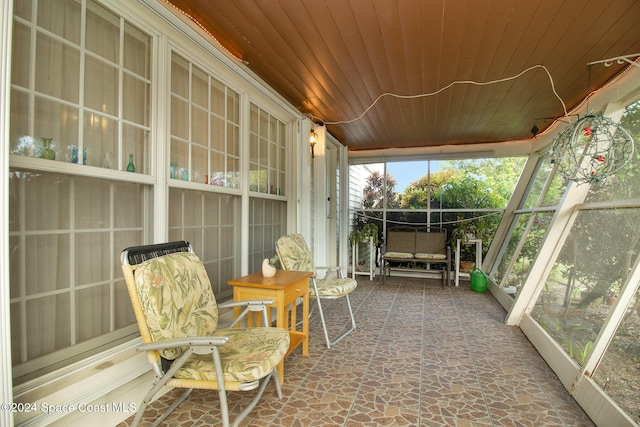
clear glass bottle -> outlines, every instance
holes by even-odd
[[[130,154],[129,157],[129,162],[127,167],[127,171],[130,172],[135,172],[135,167],[133,161],[133,154]]]

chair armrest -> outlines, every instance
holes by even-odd
[[[191,337],[161,341],[149,343],[144,343],[137,347],[136,348],[137,351],[145,351],[158,350],[188,346],[193,348],[196,347],[205,347],[220,346],[224,345],[228,342],[229,338],[224,336],[206,336],[204,337]]]
[[[337,271],[346,267],[341,266],[316,266],[316,269],[333,271]]]
[[[337,277],[342,278],[344,277],[344,272],[347,271],[347,268],[343,266],[316,266],[316,270],[326,270],[326,272],[324,276],[325,280],[329,275],[330,273],[335,272],[336,272]]]
[[[267,306],[275,303],[275,299],[266,299],[262,300],[253,300],[233,301],[229,301],[217,305],[219,309],[229,308],[244,307],[244,309],[232,323],[228,327],[232,328],[239,324],[244,319],[248,317],[249,312],[262,312],[262,320],[266,326],[268,323]]]
[[[266,299],[262,300],[253,300],[233,301],[229,301],[217,304],[220,309],[248,306],[246,307],[254,308],[254,305],[257,310],[251,310],[254,311],[258,311],[262,309],[262,306],[265,306],[274,304],[275,300],[271,299]]]

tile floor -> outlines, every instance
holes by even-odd
[[[505,311],[488,292],[481,294],[470,291],[465,281],[458,287],[441,288],[439,280],[408,278],[388,278],[383,286],[379,278],[372,280],[360,275],[358,287],[351,296],[358,329],[331,349],[326,349],[318,316],[310,320],[310,355],[303,358],[299,348],[286,359],[282,401],[278,400],[273,385],[269,385],[262,400],[242,425],[247,426],[453,426],[464,427],[513,426],[594,426],[591,421],[569,394],[518,328],[504,325]],[[217,394],[196,390],[167,420],[166,426],[219,426]],[[346,307],[341,299],[325,307],[326,315],[337,324],[346,325]],[[149,425],[175,394],[171,392],[156,401],[146,412],[141,425]],[[247,393],[228,393],[232,416],[240,412],[239,406],[248,401]],[[130,425],[131,417],[122,426]]]

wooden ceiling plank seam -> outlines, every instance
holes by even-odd
[[[507,93],[511,96],[519,98],[530,97],[532,95],[522,95],[528,92],[530,93],[534,86],[533,84],[528,84],[526,85],[514,85],[509,89]],[[508,107],[509,102],[503,95],[503,98],[498,105],[502,105],[506,106],[501,110],[507,111],[511,111],[511,108]],[[564,34],[573,34],[571,28],[564,29]],[[492,120],[500,121],[499,119],[493,116]],[[574,18],[573,23],[575,24],[576,20]]]
[[[300,66],[308,69],[309,64],[317,64],[318,62],[311,56],[305,56],[307,49],[299,49],[294,55],[297,59],[304,55],[307,60],[301,60],[299,67],[293,67],[290,61],[288,63],[285,57],[281,57],[281,63],[286,65],[279,68],[289,72],[286,74],[274,72],[272,75],[282,75],[278,82],[268,82],[278,88],[285,87],[287,84],[299,81]],[[254,47],[256,52],[260,52],[260,56],[264,56],[264,52],[272,51],[274,54],[269,57],[277,56],[281,53],[287,51],[287,46],[289,51],[294,52],[294,50],[285,40],[283,36],[282,39],[286,46],[278,48],[272,43],[266,43],[267,40],[271,40],[267,34],[262,34],[257,39],[263,44],[258,47]],[[308,93],[317,93],[316,99],[323,103],[327,103],[325,108],[331,108],[332,105],[342,105],[331,100],[335,99],[335,95],[327,92],[323,94],[318,93],[311,87],[305,84],[306,89],[303,98],[307,99],[311,98]],[[288,32],[281,29],[275,29],[273,33],[277,34],[277,39]],[[275,70],[274,61],[264,61],[266,67],[271,67]],[[328,87],[321,81],[316,80],[317,87],[324,89]],[[250,7],[246,9],[257,13],[258,8],[253,8]],[[278,22],[271,18],[265,20],[270,23]],[[340,88],[335,88],[335,93],[341,93]],[[273,4],[270,4],[269,10],[273,10]],[[259,27],[255,22],[250,26]],[[251,18],[246,17],[247,22],[251,22]],[[309,70],[309,75],[314,75],[313,71]],[[315,105],[320,111],[322,106]],[[284,14],[284,11],[279,10],[279,14]],[[301,38],[299,32],[297,38]],[[300,80],[300,84],[305,83]],[[299,72],[295,72],[296,68]],[[260,18],[253,18],[255,20]]]
[[[402,43],[405,60],[408,65],[405,72],[407,81],[406,94],[416,96],[425,94],[425,87],[423,66],[424,62],[423,55],[423,45],[430,42],[425,43],[424,28],[428,12],[426,8],[427,3],[419,1],[412,3],[402,1],[398,3],[398,14],[400,18]],[[434,126],[424,128],[414,124],[426,121],[427,107],[432,101],[425,96],[420,96],[411,103],[411,116],[410,123],[414,125],[410,127],[409,137],[414,143],[419,140],[421,146],[428,146],[426,135],[431,135],[427,131]],[[414,34],[419,34],[418,38]]]
[[[308,64],[311,69],[314,65],[320,69],[322,69],[325,80],[318,82],[321,88],[326,88],[330,86],[331,90],[326,90],[327,98],[334,99],[338,95],[344,94],[345,89],[344,83],[349,81],[343,78],[339,79],[335,78],[336,70],[341,70],[346,66],[351,65],[344,61],[340,61],[333,53],[336,48],[332,49],[330,43],[322,37],[323,32],[319,30],[317,20],[323,24],[327,14],[322,14],[312,15],[308,9],[304,8],[307,18],[306,20],[299,17],[288,16],[293,25],[307,25],[307,29],[309,42],[305,42],[305,47],[300,49],[306,54],[301,60]],[[312,112],[315,116],[322,117],[326,119],[327,111],[331,110],[335,111],[335,107],[326,103],[326,109],[315,108]],[[340,76],[346,75],[346,71],[341,71]],[[304,28],[299,28],[300,33],[304,32]],[[357,92],[357,89],[352,88],[353,92]],[[290,14],[286,9],[284,14]]]
[[[367,16],[365,20],[356,18],[356,23],[363,45],[363,50],[371,59],[370,75],[374,84],[369,90],[370,104],[377,102],[367,113],[372,119],[372,124],[380,133],[380,140],[387,140],[398,135],[391,135],[383,129],[391,123],[394,128],[398,128],[401,118],[391,117],[396,115],[391,112],[401,111],[391,105],[395,102],[386,97],[381,97],[384,93],[393,92],[393,88],[389,86],[393,76],[389,64],[389,58],[385,51],[384,39],[380,23],[378,22],[376,5],[382,2],[367,2]],[[362,6],[357,10],[362,11]],[[373,119],[374,113],[377,119]]]
[[[529,18],[539,13],[541,7],[539,2],[517,2],[518,11],[512,15],[505,33],[504,39],[511,45],[511,55],[503,61],[509,66],[506,69],[508,73],[514,75],[523,70],[535,65],[540,65],[531,57],[531,53],[527,46],[530,46],[532,40],[536,39],[541,30],[535,28],[537,21]],[[517,93],[510,91],[510,96],[515,99],[521,99],[525,97],[521,103],[520,111],[534,99],[533,95],[538,93],[538,88],[534,87],[532,91],[530,87],[526,94],[524,90]],[[525,126],[528,121],[532,123],[535,117],[543,117],[540,115],[533,114],[533,118],[529,120],[525,112],[520,119],[519,127]],[[547,78],[545,86],[540,87],[540,90],[547,90],[552,91]],[[519,37],[514,36],[513,31],[519,31]],[[535,80],[532,75],[532,82]]]
[[[474,75],[476,70],[471,65],[465,70],[461,70],[461,62],[459,58],[462,56],[469,57],[469,52],[473,52],[473,58],[472,65],[478,63],[478,58],[484,55],[482,47],[482,41],[484,33],[491,27],[489,18],[493,17],[493,10],[489,7],[481,7],[465,15],[464,30],[462,34],[462,39],[460,43],[461,48],[459,51],[455,75],[456,81],[461,81],[468,80],[475,81]],[[449,107],[446,113],[444,128],[449,128],[448,123],[461,117],[464,117],[465,128],[473,127],[477,124],[472,121],[474,114],[463,114],[462,111],[469,111],[475,114],[475,103],[477,102],[480,91],[475,87],[470,84],[462,84],[455,88],[461,95],[454,97],[453,88],[450,92],[449,99]],[[462,102],[455,102],[462,97]],[[462,48],[466,48],[463,55]],[[475,94],[475,96],[469,97],[470,94]]]
[[[335,30],[329,33],[336,35],[339,34],[343,42],[343,47],[330,49],[334,52],[358,52],[358,49],[355,49],[347,44],[346,39],[343,35],[341,28],[352,28],[355,26],[352,24],[355,20],[355,13],[343,13],[336,15],[341,18],[349,16],[351,19],[351,24],[343,25],[338,25],[335,14],[328,12],[328,16],[332,18],[335,24]],[[370,105],[370,101],[366,99],[358,102],[357,108],[353,101],[350,103],[353,111],[348,114],[350,115],[343,114],[340,116],[324,121],[335,121],[352,119],[356,117]],[[361,72],[356,64],[357,60],[354,58],[352,62],[353,69],[348,71],[343,72],[344,77],[343,80],[350,83],[352,80],[346,77],[350,75],[359,75]],[[353,87],[354,100],[362,98],[356,96],[357,93],[361,93],[363,91]],[[366,86],[364,86],[364,82],[360,82],[362,86],[361,87],[367,90]],[[382,116],[377,116],[377,121],[382,120]],[[337,58],[336,62],[340,63],[344,62]],[[353,55],[349,55],[349,59],[353,58]],[[374,70],[372,66],[370,70]]]
[[[422,76],[420,70],[422,63],[422,51],[424,43],[423,26],[424,9],[428,3],[419,1],[412,2],[401,1],[397,2],[399,23],[398,21],[400,37],[402,42],[403,62],[406,66],[404,71],[407,86],[406,91],[407,94],[418,94],[423,92]]]
[[[270,85],[281,92],[283,96],[295,105],[295,101],[291,96],[287,96],[293,89],[297,90],[297,85],[289,86],[290,90],[284,90],[287,86],[287,82],[295,82],[295,80],[290,80],[285,77],[277,78],[271,78],[265,77],[265,75],[276,76],[281,76],[281,72],[277,72],[278,69],[288,70],[286,67],[276,68],[277,57],[282,64],[286,63],[286,58],[282,56],[278,50],[273,47],[273,43],[267,43],[257,48],[255,42],[251,43],[247,42],[247,47],[239,50],[244,51],[250,66],[252,61],[258,62],[256,56],[260,57],[269,56],[271,61],[261,60],[270,67],[273,72],[259,72],[258,74]],[[237,23],[236,27],[238,32],[241,31],[239,27],[241,22],[247,22],[241,29],[253,29],[255,34],[248,32],[239,35],[245,40],[255,40],[262,41],[268,38],[257,29],[261,26],[249,24],[251,21],[244,11],[260,12],[260,8],[252,7],[241,8],[241,4],[235,2],[229,7],[222,10],[216,8],[221,3],[215,2],[211,5],[220,16],[229,21],[234,21]],[[208,23],[210,32],[215,35],[217,26],[213,23]],[[254,14],[254,21],[257,19]]]
[[[373,78],[374,84],[369,89],[369,104],[365,106],[367,108],[384,93],[390,92],[394,89],[389,87],[389,82],[393,80],[388,63],[388,56],[381,54],[385,51],[384,42],[378,22],[377,23],[375,4],[374,2],[365,2],[368,8],[360,7],[359,9],[360,15],[364,15],[364,19],[354,17],[355,22],[359,32],[363,48],[362,52],[366,54],[370,59],[370,74]],[[375,111],[388,116],[392,111],[388,109],[388,105],[383,97],[367,114],[371,114]],[[378,120],[384,120],[381,116]]]
[[[290,52],[292,57],[296,58],[296,66],[282,56],[282,63],[287,65],[281,68],[285,70],[291,70],[290,74],[300,75],[306,70],[309,76],[315,76],[315,81],[306,81],[310,89],[306,95],[309,100],[309,93],[320,95],[313,87],[317,85],[317,89],[324,89],[324,96],[316,96],[316,99],[322,100],[328,98],[335,98],[335,94],[340,92],[336,87],[334,95],[329,92],[330,88],[322,77],[329,74],[325,66],[323,67],[324,61],[318,61],[314,54],[313,50],[309,45],[306,38],[302,37],[303,28],[298,27],[308,16],[291,17],[289,12],[292,8],[297,7],[297,3],[287,3],[286,8],[277,2],[270,2],[268,7],[261,9],[264,19],[271,24],[269,34],[263,33],[262,43],[263,47],[259,51],[271,47],[274,53]],[[276,40],[278,44],[266,43],[266,40]],[[247,22],[252,23],[252,19],[248,18]],[[286,81],[296,77],[290,76]],[[285,23],[284,18],[288,19]],[[295,10],[299,13],[302,11]]]
[[[422,35],[423,45],[421,69],[422,82],[421,93],[431,93],[438,89],[439,69],[438,62],[441,55],[443,31],[443,15],[444,5],[446,0],[432,0],[427,3],[429,7],[422,10]],[[433,114],[430,114],[430,109],[424,108],[423,115],[423,123],[427,124],[433,128],[435,124],[435,118]]]
[[[386,92],[392,93],[403,96],[409,95],[409,91],[407,85],[408,78],[405,51],[405,46],[402,37],[400,21],[397,7],[393,8],[388,8],[390,12],[387,13],[376,10],[377,21],[380,33],[384,55],[387,59],[387,64],[389,80],[384,86]],[[411,122],[410,117],[412,116],[411,109],[407,107],[407,100],[395,97],[386,99],[387,110],[395,110],[396,114],[392,115],[393,119],[394,128],[399,129],[402,133],[406,133],[407,124]],[[374,8],[381,7],[385,7],[388,3],[382,2],[373,3]]]
[[[448,2],[443,4],[441,33],[439,37],[440,45],[440,49],[437,60],[437,73],[433,92],[442,90],[448,85],[455,81],[455,70],[451,68],[451,61],[449,58],[456,47],[461,44],[462,36],[464,29],[464,20],[459,19],[458,16],[468,13],[468,10],[462,2],[458,3],[454,3]],[[450,95],[450,89],[447,89],[433,97],[433,109],[430,122],[435,129],[440,122],[441,111],[446,112]],[[440,140],[443,130],[440,128],[438,132],[433,136],[434,140]],[[445,96],[437,96],[443,94]]]

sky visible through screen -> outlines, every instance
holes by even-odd
[[[428,168],[428,161],[416,161],[412,162],[387,162],[387,172],[397,181],[396,190],[397,193],[402,193],[407,186],[411,183],[418,180],[422,177],[427,174]],[[433,174],[441,169],[441,161],[431,161],[431,173]]]

